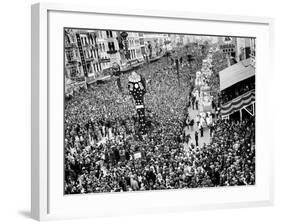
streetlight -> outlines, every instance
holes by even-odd
[[[121,74],[121,72],[120,65],[118,63],[114,62],[112,65],[112,71],[114,76],[117,77],[116,82],[117,80],[117,85],[120,92],[121,92],[123,91],[120,78]]]
[[[128,39],[127,41],[128,33],[124,31],[120,33],[121,38],[123,43],[123,45],[125,48],[125,57],[128,61],[130,58],[130,53],[128,49]]]

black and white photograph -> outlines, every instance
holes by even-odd
[[[256,37],[203,35],[197,34],[155,33],[142,31],[108,30],[66,27],[64,31],[64,75],[64,112],[64,194],[78,194],[164,190],[255,185],[255,73]]]

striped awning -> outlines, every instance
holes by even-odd
[[[223,116],[227,116],[237,111],[238,111],[244,107],[248,106],[253,103],[255,102],[255,90],[252,90],[236,98],[225,104],[221,106],[221,115]]]

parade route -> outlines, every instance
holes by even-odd
[[[204,129],[204,133],[203,137],[201,137],[199,128],[196,123],[195,123],[193,127],[193,131],[190,126],[189,128],[189,132],[191,137],[191,140],[189,144],[193,143],[194,145],[195,143],[195,131],[199,132],[198,133],[198,141],[199,147],[201,147],[205,144],[209,144],[211,140],[210,133],[209,134],[209,129],[205,127]],[[190,119],[194,119],[195,122],[196,118],[196,117],[199,113],[199,111],[195,109],[189,108],[189,113]]]

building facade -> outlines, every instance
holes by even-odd
[[[167,50],[167,48],[171,47],[171,42],[170,38],[168,34],[149,33],[144,33],[143,37],[144,39],[144,43],[146,55],[147,55],[151,58],[159,57],[161,55]]]
[[[255,57],[255,38],[237,38],[237,44],[236,48],[237,54],[237,61],[241,61],[253,57],[251,58]]]
[[[129,59],[130,62],[141,61],[143,61],[143,56],[141,52],[141,46],[140,42],[139,33],[135,32],[128,32],[128,38],[127,36],[128,41]]]
[[[117,38],[117,33],[116,31],[106,30],[107,31],[102,31],[103,35],[103,38],[105,38],[105,48],[107,56],[104,57],[107,57],[109,59],[108,64],[109,68],[110,66],[111,68],[113,63],[118,63],[120,66],[121,60],[121,58],[119,46]]]
[[[72,30],[65,30],[64,35],[64,46],[65,50],[64,54],[65,60],[65,71],[64,69],[65,74],[65,78],[73,80],[78,78],[80,77],[84,77],[84,73],[79,53],[78,48],[77,42],[75,34]]]
[[[221,37],[218,39],[218,43],[219,47],[228,58],[229,60],[229,66],[238,62],[241,61],[245,60],[249,58],[255,59],[255,38],[251,38],[233,37]]]
[[[84,75],[87,77],[96,77],[98,72],[102,71],[101,65],[99,51],[97,43],[97,33],[93,31],[80,31],[76,33],[78,45],[80,56],[84,70]]]
[[[65,29],[64,42],[65,40],[65,77],[74,81],[85,79],[87,80],[91,80],[105,76],[107,70],[110,70],[113,64],[115,63],[119,64],[122,68],[133,66],[141,63],[149,56],[153,58],[161,56],[167,49],[171,49],[171,41],[168,34],[145,33],[133,32],[127,32],[107,30],[89,30]],[[121,33],[125,33],[125,37],[122,37]]]

